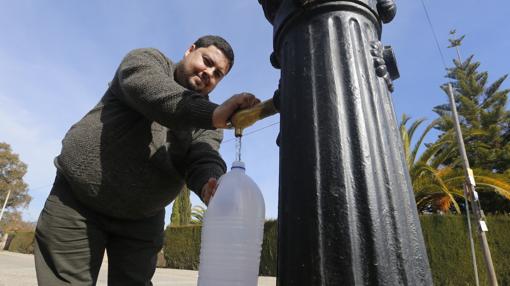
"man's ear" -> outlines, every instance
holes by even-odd
[[[187,56],[196,49],[196,47],[194,43],[193,45],[191,45],[189,49],[187,49],[184,55],[185,57]]]

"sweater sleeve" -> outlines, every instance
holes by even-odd
[[[136,49],[127,54],[120,64],[112,84],[114,94],[118,96],[121,101],[147,118],[174,130],[181,129],[195,128],[214,129],[212,125],[212,115],[214,110],[218,105],[209,101],[207,96],[198,93],[187,89],[178,84],[174,78],[172,64],[162,53],[155,49]]]
[[[186,181],[188,188],[195,192],[202,201],[201,192],[203,186],[211,177],[218,178],[224,174],[226,170],[226,166],[218,151],[221,142],[223,137],[223,130],[205,130],[201,129],[194,133],[192,144],[186,159]]]

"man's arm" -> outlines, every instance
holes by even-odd
[[[162,53],[155,49],[138,49],[132,51],[124,58],[119,67],[112,85],[112,90],[123,102],[149,119],[174,130],[179,130],[193,128],[211,129],[218,128],[225,128],[229,119],[235,111],[253,106],[260,102],[255,96],[249,93],[236,94],[220,105],[210,102],[207,96],[184,88],[175,81],[170,62]]]
[[[226,166],[218,151],[223,135],[222,130],[199,130],[193,134],[193,139],[191,147],[187,155],[185,164],[186,172],[186,181],[189,189],[195,192],[201,199],[204,203],[208,204],[209,199],[216,187],[216,181],[220,176],[224,174],[226,170]]]
[[[121,63],[117,71],[116,76],[112,84],[112,92],[131,108],[137,111],[147,118],[175,130],[187,129],[192,127],[197,128],[214,129],[212,120],[214,111],[218,105],[208,101],[207,96],[198,93],[184,88],[175,81],[169,60],[161,53],[155,49],[137,49],[128,53]]]

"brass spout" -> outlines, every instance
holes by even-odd
[[[231,121],[232,125],[235,130],[235,137],[241,137],[244,129],[252,125],[257,121],[267,117],[275,114],[278,112],[273,103],[273,99],[269,99],[251,108],[242,110],[236,113],[232,116]]]

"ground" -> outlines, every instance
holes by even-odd
[[[0,286],[37,286],[33,255],[23,254],[4,251],[0,251]],[[194,286],[197,282],[198,272],[194,271],[158,268],[152,281],[155,286]],[[273,277],[259,277],[259,281],[258,286],[272,286],[276,285],[276,279]],[[107,284],[107,271],[103,264],[97,285],[102,286]]]

